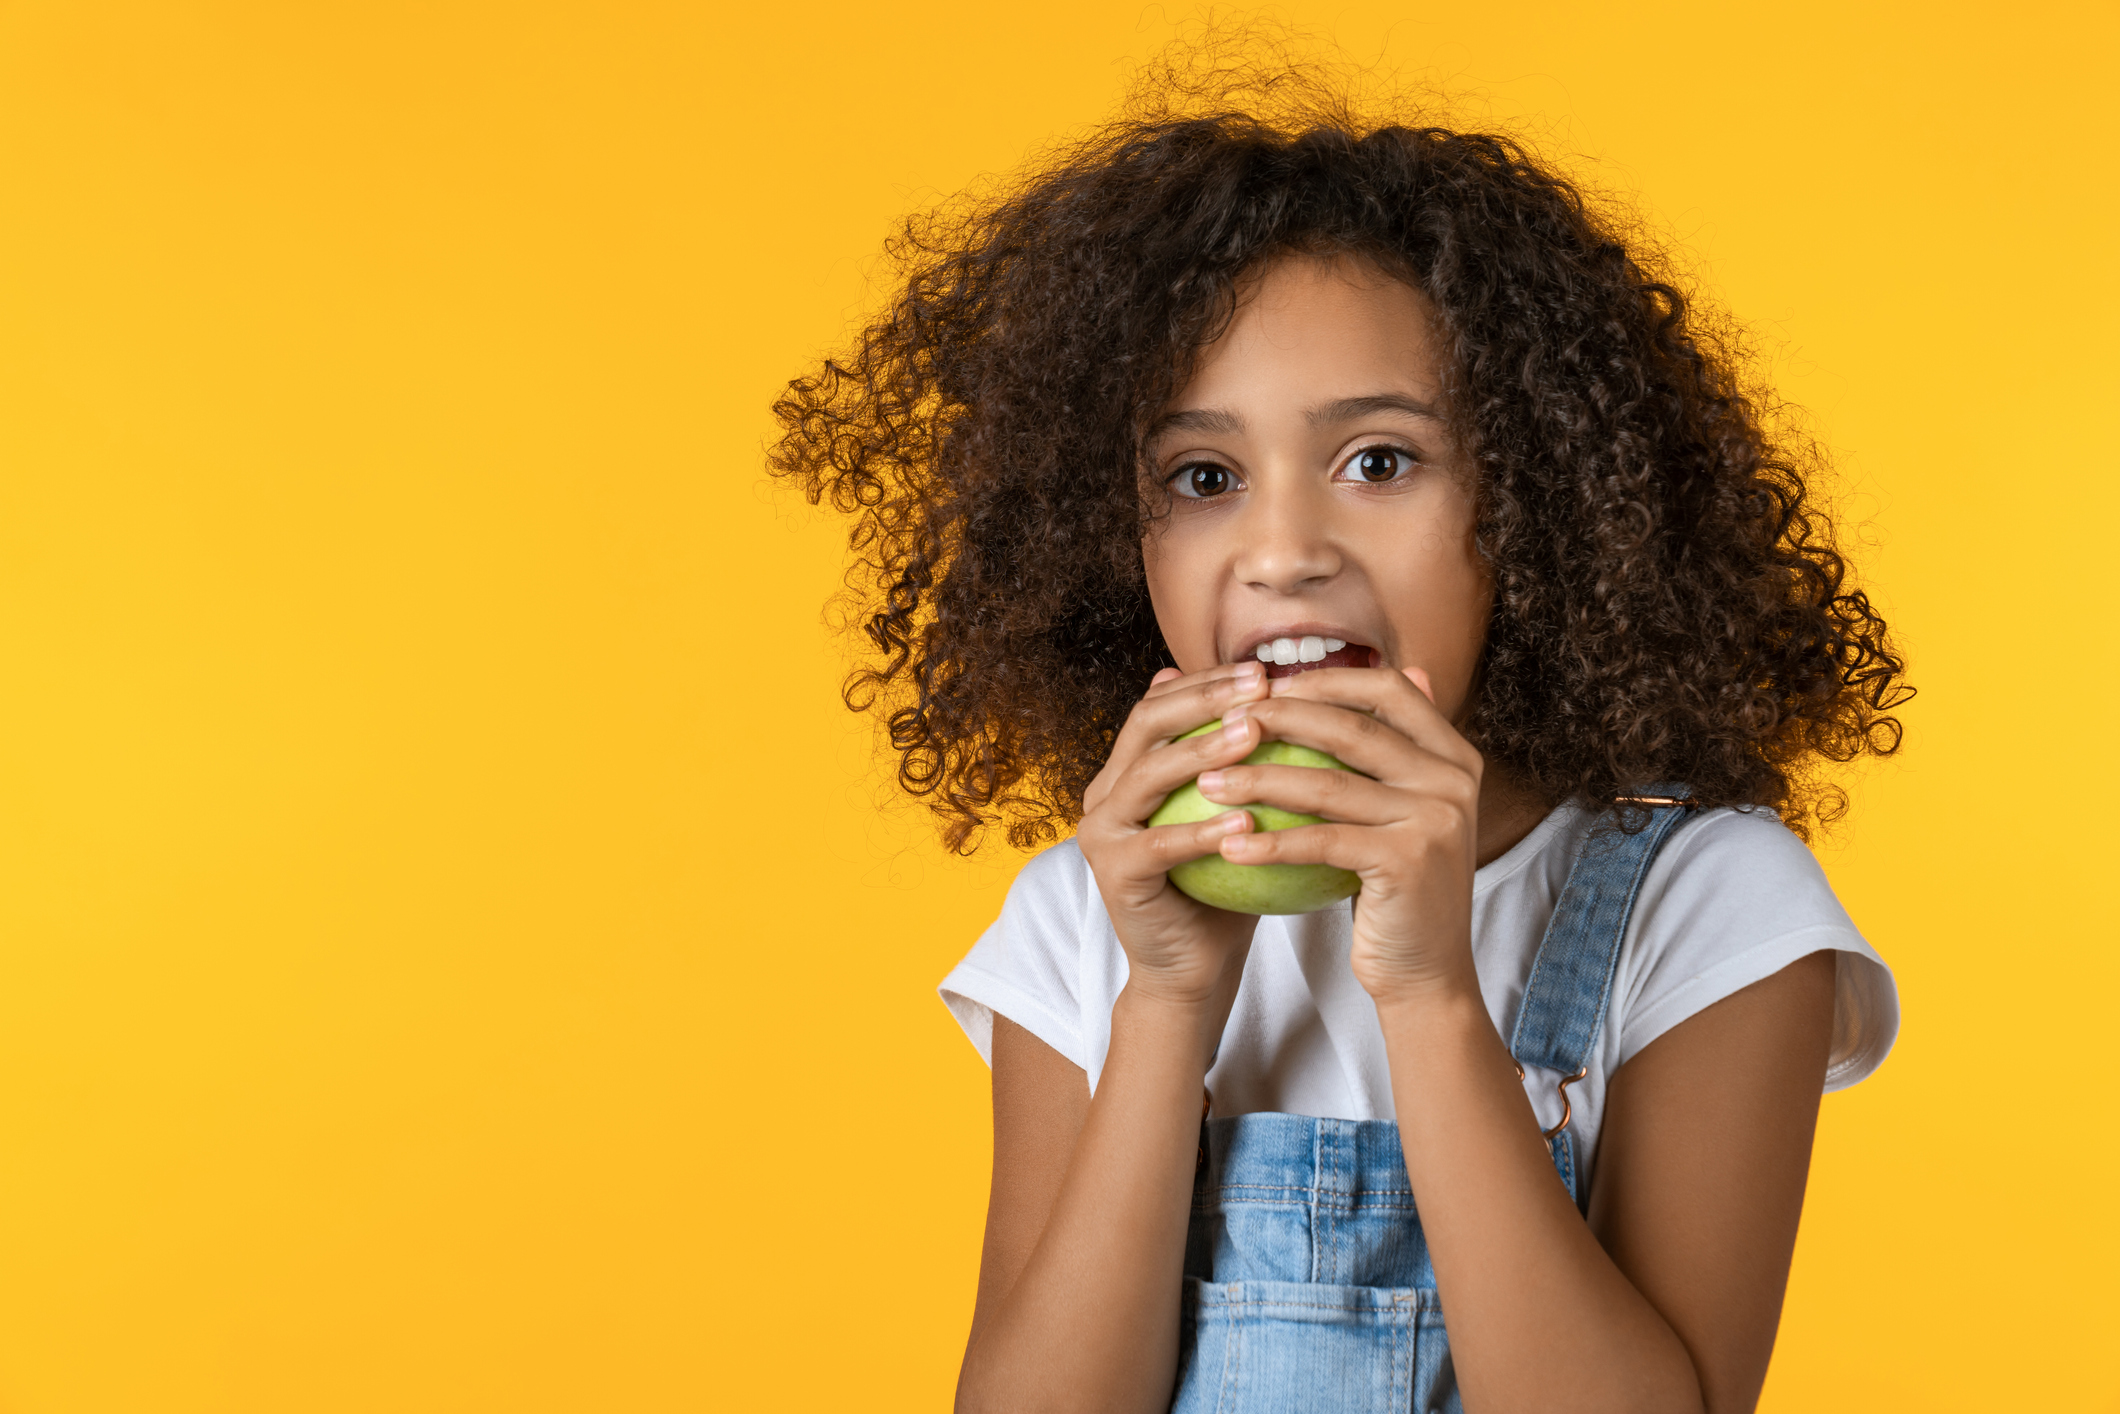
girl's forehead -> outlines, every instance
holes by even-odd
[[[1238,303],[1226,328],[1199,352],[1190,378],[1170,404],[1173,411],[1244,404],[1271,406],[1396,393],[1431,396],[1441,380],[1432,306],[1419,290],[1366,262],[1348,258],[1287,257],[1268,266],[1238,291]]]

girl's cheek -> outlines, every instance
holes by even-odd
[[[1192,566],[1187,556],[1173,552],[1170,535],[1159,535],[1144,543],[1144,567],[1153,613],[1165,645],[1182,671],[1190,674],[1215,666],[1219,661],[1214,642],[1215,607],[1212,595],[1212,576]]]

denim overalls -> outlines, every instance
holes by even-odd
[[[1205,1124],[1186,1249],[1179,1378],[1173,1414],[1406,1414],[1462,1414],[1434,1273],[1393,1123],[1256,1112]],[[1640,883],[1657,850],[1686,813],[1683,787],[1658,786],[1637,801],[1650,808],[1648,827],[1630,836],[1608,826],[1592,831],[1575,860],[1537,953],[1510,1044],[1517,1063],[1580,1079],[1603,1019],[1626,927]],[[1587,1198],[1565,1115],[1548,1140],[1559,1177],[1580,1208]]]

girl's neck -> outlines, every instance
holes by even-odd
[[[1482,867],[1499,858],[1531,832],[1549,812],[1550,805],[1505,768],[1490,760],[1482,776],[1479,800],[1475,866]]]

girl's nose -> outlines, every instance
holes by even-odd
[[[1322,497],[1313,487],[1284,485],[1255,492],[1249,514],[1235,528],[1242,539],[1234,567],[1240,583],[1290,595],[1329,580],[1341,570],[1344,561],[1331,531],[1329,491]]]

